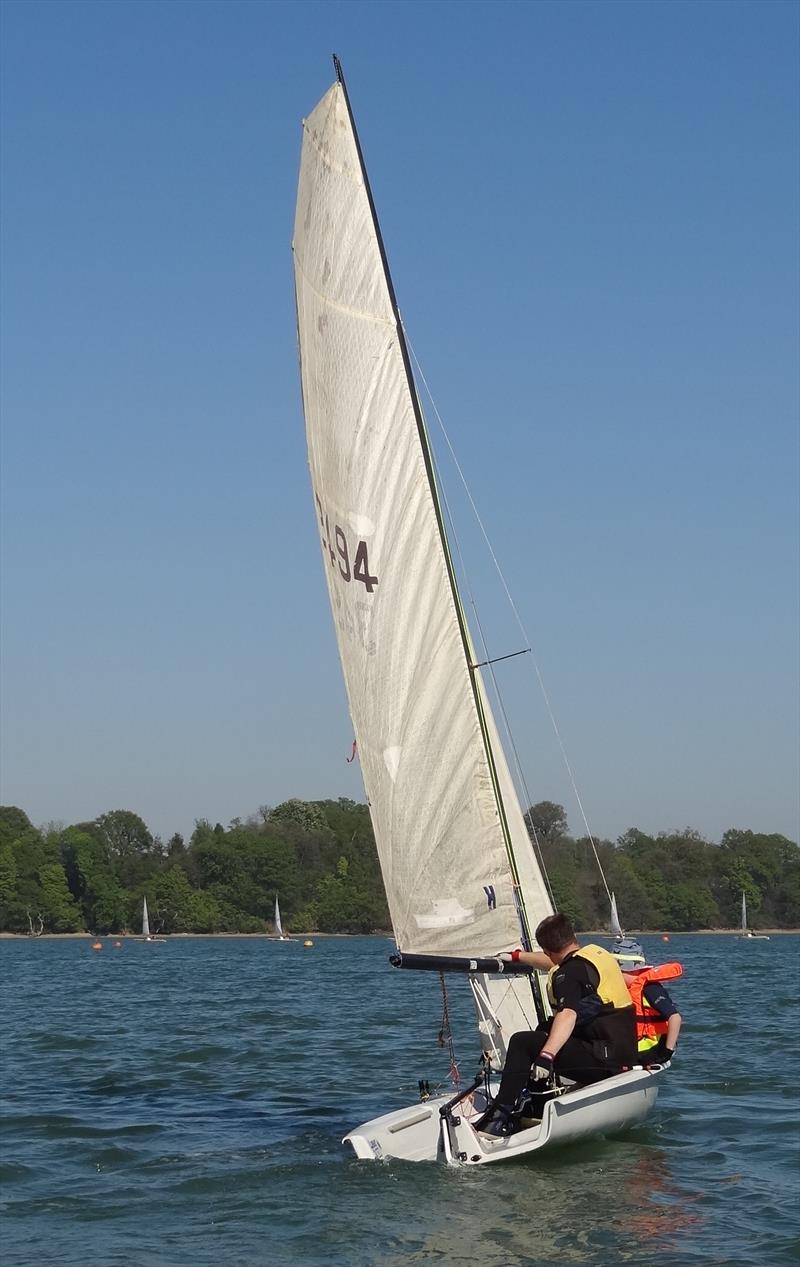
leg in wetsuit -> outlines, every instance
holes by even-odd
[[[496,1103],[505,1107],[512,1108],[522,1090],[527,1086],[532,1065],[545,1044],[549,1033],[549,1025],[543,1025],[532,1031],[519,1031],[511,1037]],[[593,1044],[571,1036],[558,1053],[555,1062],[556,1073],[583,1084],[596,1082],[618,1071],[593,1052]]]

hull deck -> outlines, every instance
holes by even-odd
[[[509,1159],[586,1138],[624,1130],[644,1120],[656,1102],[660,1077],[669,1065],[631,1070],[589,1086],[568,1090],[545,1103],[541,1118],[508,1137],[489,1137],[475,1131],[473,1125],[487,1106],[484,1091],[473,1092],[448,1115],[440,1112],[453,1098],[442,1095],[374,1119],[351,1131],[342,1142],[349,1143],[359,1158],[365,1160],[397,1159],[411,1161],[439,1161],[450,1164],[478,1165]]]

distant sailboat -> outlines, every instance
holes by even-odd
[[[615,893],[611,892],[610,926],[611,932],[615,937],[622,939],[625,936],[621,926],[618,914]]]
[[[749,930],[747,924],[747,917],[746,896],[744,891],[742,891],[741,920],[741,931],[738,939],[747,939],[770,940],[769,935],[765,934],[759,934]]]
[[[274,940],[285,941],[292,941],[296,940],[288,935],[283,928],[279,905],[278,896],[276,893],[274,905],[274,919],[275,933]]]
[[[286,940],[286,938],[282,924],[278,899],[276,894],[274,906],[274,921],[276,933],[279,940]]]
[[[151,943],[164,943],[167,938],[151,935],[146,897],[143,900],[142,927],[142,937],[144,941]]]

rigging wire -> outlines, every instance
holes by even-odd
[[[571,786],[609,902],[611,893],[566,750],[542,675],[536,652],[515,603],[479,512],[416,353],[403,325],[407,345],[427,395],[489,553],[526,646],[530,648],[535,673],[549,719],[558,744]],[[505,729],[513,751],[515,764],[528,804],[528,819],[552,901],[553,895],[541,855],[541,846],[530,815],[531,799],[494,671],[490,664],[490,672],[502,713]],[[484,651],[488,658],[488,651],[450,509],[443,491],[443,482],[439,479],[443,498]]]
[[[488,668],[502,716],[504,728],[513,754],[516,772],[528,803],[528,808],[525,815],[531,836],[534,849],[549,897],[555,910],[556,905],[544,860],[541,846],[530,811],[531,800],[520,759],[490,655],[487,640],[484,632],[457,531],[435,455],[431,449],[431,458],[439,487],[440,499],[443,506],[473,612],[475,623],[486,660],[483,664]],[[414,361],[417,357],[410,348]],[[430,392],[425,383],[429,396]]]

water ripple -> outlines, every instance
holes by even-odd
[[[797,1001],[785,993],[769,999],[762,950],[724,938],[672,938],[671,954],[684,960],[687,974],[674,990],[688,1023],[678,1057],[651,1119],[626,1135],[546,1154],[535,1161],[465,1171],[392,1162],[359,1164],[339,1143],[355,1123],[415,1098],[418,1077],[447,1086],[447,1055],[435,1043],[442,1014],[437,982],[388,970],[386,939],[318,939],[313,952],[287,955],[284,948],[264,941],[177,939],[151,952],[132,942],[124,955],[90,955],[80,940],[0,942],[5,992],[2,1189],[4,1222],[3,1267],[84,1267],[88,1256],[104,1267],[257,1267],[275,1258],[276,1229],[280,1229],[280,1259],[291,1267],[406,1267],[410,1264],[480,1267],[654,1267],[746,1267],[795,1263],[800,1229],[793,1168],[797,1161]],[[457,982],[449,993],[461,1069],[471,1073],[475,1052],[470,1005]],[[798,938],[772,939],[771,955],[797,955]],[[718,984],[735,974],[738,999]]]

